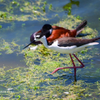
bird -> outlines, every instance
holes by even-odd
[[[87,47],[99,44],[99,42],[95,42],[100,39],[100,37],[95,38],[91,39],[83,39],[72,37],[67,37],[59,38],[55,40],[54,40],[52,44],[48,45],[47,39],[45,35],[41,36],[42,35],[35,35],[35,41],[41,41],[45,47],[49,49],[54,50],[61,53],[69,54],[70,57],[73,65],[73,67],[60,67],[54,70],[51,74],[53,74],[59,70],[69,68],[74,69],[74,81],[76,81],[76,69],[79,68],[83,68],[85,66],[79,59],[75,54],[75,53],[80,51],[86,48]],[[72,57],[72,54],[74,56],[81,65],[82,66],[76,66]]]
[[[87,24],[87,20],[84,20],[81,24],[76,27],[76,29],[71,30],[63,28],[63,27],[56,26],[52,26],[49,24],[44,24],[41,30],[38,31],[34,33],[30,36],[30,42],[32,42],[23,48],[25,48],[32,44],[38,45],[39,44],[43,44],[39,41],[35,41],[34,39],[35,35],[41,35],[41,36],[45,35],[49,44],[53,42],[51,41],[53,41],[58,38],[61,38],[66,36],[67,37],[76,37],[84,28]]]

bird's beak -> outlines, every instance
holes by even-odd
[[[33,41],[31,42],[22,49],[25,49],[26,48],[33,43]]]
[[[42,44],[39,40],[38,42],[38,38],[41,36],[39,35],[34,36],[36,35],[34,34],[38,34],[41,33],[41,29],[40,31],[33,33],[30,37],[30,43],[23,48],[24,49],[28,47],[29,45],[34,44],[35,45]],[[37,39],[36,40],[36,38],[37,38]]]
[[[28,46],[32,44],[37,45],[42,44],[42,42],[33,40],[32,42],[31,42],[22,49],[24,49],[28,47]]]

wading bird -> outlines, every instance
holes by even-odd
[[[73,68],[74,70],[74,78],[76,82],[76,69],[79,68],[83,68],[84,66],[84,64],[78,59],[74,53],[82,50],[85,49],[85,48],[90,46],[100,44],[97,42],[96,41],[100,39],[100,37],[95,38],[91,39],[80,39],[73,37],[65,37],[57,39],[56,40],[52,42],[53,43],[49,45],[47,41],[47,39],[45,35],[41,36],[42,35],[35,35],[35,41],[41,41],[45,47],[49,49],[54,50],[61,53],[69,54],[73,65],[73,67],[63,67],[58,68],[53,71],[52,74],[56,72],[61,69],[71,68],[72,69]],[[81,65],[82,66],[76,66],[73,60],[71,55],[73,55]]]
[[[87,24],[87,21],[85,20],[78,26],[77,27],[77,28],[73,30],[66,29],[62,27],[56,26],[52,26],[49,24],[47,24],[43,25],[42,29],[34,33],[30,36],[30,42],[32,42],[23,48],[25,48],[29,46],[30,44],[34,44],[38,45],[39,44],[43,44],[39,41],[35,41],[34,39],[35,35],[42,35],[40,36],[45,35],[49,44],[53,42],[51,41],[55,41],[53,40],[60,38],[67,36],[65,37],[76,37],[84,28]]]

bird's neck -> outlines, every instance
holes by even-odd
[[[44,36],[43,36],[40,41],[41,41],[46,48],[49,48],[46,37]]]

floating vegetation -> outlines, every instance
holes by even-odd
[[[68,12],[68,15],[71,15],[72,5],[74,5],[79,6],[80,2],[78,1],[76,1],[70,0],[70,2],[63,6],[63,9]]]
[[[13,41],[10,43],[6,42],[3,38],[2,40],[1,38],[0,43],[1,41],[0,45],[0,49],[1,53],[0,53],[1,55],[3,51],[3,54],[5,50],[5,54],[10,54],[16,51],[17,52],[21,51],[20,50],[20,46]]]
[[[45,7],[47,10],[47,7],[49,11],[50,10],[52,9],[52,4],[47,4],[47,3],[46,1],[38,0],[37,2],[37,0],[33,2],[34,1],[30,1],[30,2],[26,0],[7,0],[9,1],[3,0],[3,1],[1,0],[0,3],[4,7],[5,11],[0,11],[0,22],[14,21],[18,20],[16,21],[20,21],[35,20],[40,20],[38,19],[43,20],[48,20],[48,18],[46,16]]]
[[[100,98],[100,82],[98,81],[94,81],[94,84],[88,81],[97,78],[97,79],[100,77],[99,72],[100,72],[100,68],[98,68],[98,66],[94,69],[94,67],[93,62],[89,60],[99,51],[96,49],[90,50],[93,48],[92,47],[82,51],[77,54],[76,52],[76,54],[79,58],[81,60],[85,62],[86,66],[82,69],[78,69],[77,72],[77,76],[78,80],[75,84],[73,81],[73,71],[70,69],[61,70],[56,73],[52,76],[51,73],[55,68],[65,66],[72,66],[68,55],[58,53],[52,50],[50,50],[41,45],[37,47],[37,50],[30,50],[29,48],[24,50],[20,50],[22,46],[20,46],[14,41],[13,41],[9,43],[5,40],[1,39],[0,43],[1,49],[0,47],[1,55],[4,50],[6,54],[16,52],[20,55],[21,54],[23,54],[25,58],[24,60],[27,66],[27,68],[22,68],[20,65],[19,68],[15,68],[7,70],[4,69],[6,68],[0,68],[0,99],[5,100],[3,99],[10,100],[16,99],[21,100],[26,100],[30,99],[37,100],[52,100],[50,99],[59,100],[70,100],[89,99],[96,99]],[[56,25],[64,27],[70,29],[74,29],[77,25],[81,23],[82,21],[73,16],[68,16],[67,18],[55,24]],[[97,36],[98,32],[94,30],[87,26],[82,33],[85,36],[82,38],[93,38]],[[90,71],[90,67],[92,67],[94,72],[93,74],[91,71],[91,76],[88,70]],[[24,4],[29,6],[29,3]],[[26,25],[23,22],[22,26]],[[13,4],[15,5],[18,3],[16,2]],[[78,62],[74,62],[77,64],[78,66]],[[81,38],[83,37],[79,37],[77,38]]]
[[[2,28],[2,25],[0,25],[0,28]]]
[[[95,99],[100,97],[100,91],[99,86],[100,88],[100,82],[98,82],[98,81],[93,84],[84,82],[80,80],[75,83],[73,83],[73,82],[68,85],[67,80],[69,79],[70,81],[70,76],[65,78],[64,80],[63,76],[55,76],[55,77],[47,73],[44,73],[42,68],[40,71],[41,66],[32,65],[34,66],[30,68],[18,68],[9,70],[5,72],[2,68],[2,70],[0,70],[0,82],[1,80],[3,84],[0,84],[0,86],[2,86],[6,88],[5,90],[0,89],[0,95],[1,95],[0,99],[6,99],[10,100],[15,99],[38,99],[36,100],[44,99],[42,100],[49,99],[55,99],[53,100],[59,99],[68,100],[73,99],[71,100],[84,99],[90,99],[95,98]],[[5,96],[6,94],[6,98]],[[45,68],[44,69],[45,71]]]

